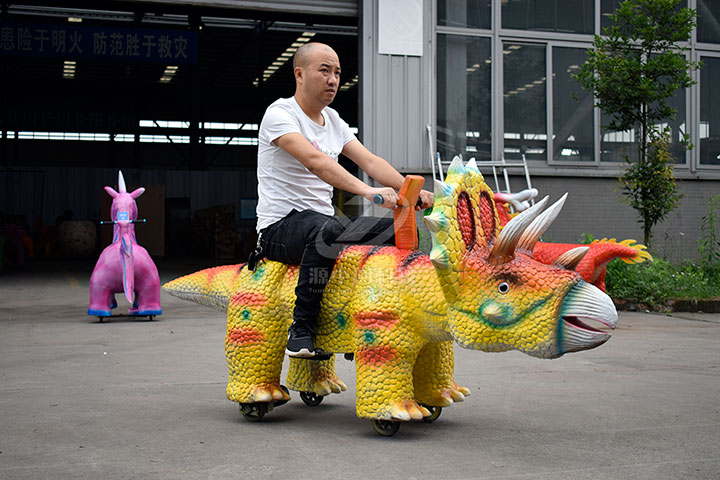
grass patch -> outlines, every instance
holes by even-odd
[[[654,309],[663,309],[670,300],[720,300],[720,264],[702,264],[686,263],[674,265],[657,257],[654,261],[635,265],[629,265],[617,259],[613,260],[607,267],[606,287],[609,295],[613,298],[633,300]]]

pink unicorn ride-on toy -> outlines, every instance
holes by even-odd
[[[133,305],[128,310],[128,316],[147,316],[149,320],[162,313],[160,299],[160,284],[158,271],[147,250],[137,244],[133,223],[144,223],[146,220],[137,220],[138,211],[135,199],[144,193],[145,189],[141,187],[128,194],[122,172],[118,173],[118,192],[108,186],[103,187],[113,199],[111,210],[111,220],[100,224],[113,223],[113,242],[103,250],[95,266],[90,281],[90,302],[87,314],[98,316],[101,322],[107,317],[111,317],[111,310],[117,307],[116,293],[124,292],[125,298]]]

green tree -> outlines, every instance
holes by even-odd
[[[610,16],[614,25],[605,29],[603,37],[596,35],[592,47],[588,52],[588,60],[574,77],[584,89],[593,92],[597,106],[611,119],[605,128],[617,131],[636,129],[639,158],[638,165],[633,165],[627,155],[628,169],[621,181],[627,201],[638,213],[639,221],[643,226],[645,245],[650,245],[652,228],[676,206],[680,198],[672,171],[673,159],[669,152],[667,132],[656,126],[664,120],[674,118],[677,112],[667,102],[679,88],[687,88],[694,83],[689,74],[691,70],[699,68],[699,63],[686,60],[686,49],[679,44],[688,40],[695,25],[696,10],[677,7],[686,0],[628,0],[621,3],[615,13]],[[684,142],[686,148],[692,147]]]

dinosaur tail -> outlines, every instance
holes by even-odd
[[[123,288],[125,296],[129,303],[133,304],[134,286],[134,269],[133,248],[133,244],[128,234],[121,237],[121,245],[120,249],[122,262],[123,274]]]
[[[205,269],[173,280],[163,285],[163,290],[173,296],[225,312],[235,289],[235,285],[239,275],[245,268],[247,264],[227,265]]]
[[[646,251],[647,246],[638,243],[632,239],[628,239],[618,242],[613,238],[610,239],[604,238],[601,240],[594,240],[592,244],[613,244],[619,246],[614,248],[608,249],[609,254],[611,251],[612,258],[618,258],[624,262],[630,264],[636,264],[645,262],[646,260],[651,261],[653,260],[649,252]]]

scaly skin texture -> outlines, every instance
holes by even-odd
[[[498,234],[498,220],[491,192],[475,167],[469,164],[466,169],[459,160],[449,170],[446,184],[436,185],[434,212],[425,219],[434,238],[431,255],[387,246],[353,246],[341,251],[324,294],[315,335],[315,346],[332,353],[354,353],[357,372],[357,415],[364,418],[406,420],[419,419],[431,413],[420,404],[443,407],[462,400],[470,391],[454,383],[453,339],[463,347],[493,352],[514,349],[542,358],[555,358],[566,352],[596,347],[610,336],[597,332],[598,340],[570,344],[566,342],[563,315],[573,315],[574,302],[583,288],[590,289],[574,271],[538,262],[529,255],[515,253],[511,235]],[[174,280],[163,287],[170,294],[227,311],[226,353],[229,371],[228,398],[243,403],[288,399],[280,387],[280,374],[288,328],[292,318],[297,268],[266,260],[253,273],[243,265],[211,268]],[[289,365],[288,388],[324,395],[346,389],[334,373],[334,360],[316,361],[292,358]],[[533,217],[529,215],[506,227],[510,231],[524,228]]]

